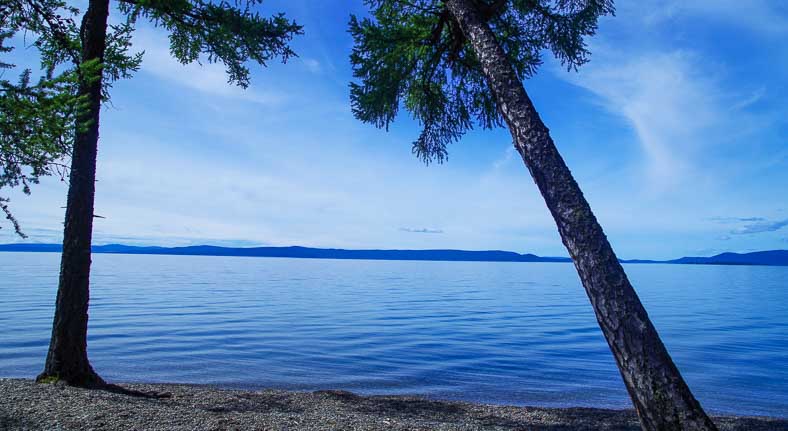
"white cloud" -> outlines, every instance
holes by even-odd
[[[301,58],[302,64],[311,72],[316,74],[321,73],[323,69],[321,64],[318,60],[311,58]]]
[[[716,181],[720,169],[739,169],[737,162],[728,160],[721,166],[715,157],[733,146],[749,146],[757,134],[772,127],[776,120],[773,113],[758,113],[758,105],[770,97],[767,87],[760,83],[756,87],[747,82],[731,81],[728,66],[711,57],[687,50],[647,48],[614,48],[603,40],[593,44],[594,59],[576,74],[559,72],[559,76],[597,96],[596,100],[606,110],[621,117],[629,124],[644,155],[643,164],[638,168],[654,191],[673,191],[678,187],[697,186],[703,183]]]
[[[788,219],[780,220],[766,220],[760,219],[750,223],[748,223],[732,231],[733,234],[753,234],[778,231],[784,227],[788,226]]]
[[[785,34],[788,30],[788,3],[781,0],[650,0],[625,5],[620,9],[624,13],[642,14],[643,22],[651,24],[660,24],[667,20],[683,17],[702,17],[709,20],[723,21],[727,25],[759,33],[777,36]]]
[[[512,199],[511,178],[503,172],[480,184],[478,175],[469,175],[459,163],[426,168],[409,154],[407,143],[382,132],[372,134],[388,145],[402,145],[402,157],[392,158],[389,151],[381,153],[366,141],[349,148],[342,138],[341,125],[335,122],[329,138],[289,137],[288,133],[244,131],[226,139],[237,147],[246,139],[258,140],[258,146],[240,155],[227,156],[190,152],[186,158],[179,143],[156,137],[156,133],[109,131],[105,132],[99,167],[95,211],[106,218],[95,221],[95,243],[127,243],[171,246],[207,243],[216,244],[221,240],[244,240],[247,244],[294,245],[352,248],[428,248],[507,249],[560,255],[562,248],[552,227],[545,236],[541,231],[552,222],[525,169],[516,169],[518,182],[527,185]],[[29,199],[14,199],[19,216],[36,241],[59,243],[66,186],[47,179]],[[266,161],[273,149],[287,147],[289,158]],[[0,242],[17,242],[2,229]],[[40,219],[33,214],[42,214],[45,206],[53,213]]]
[[[143,28],[139,28],[134,35],[134,49],[138,51],[145,51],[141,71],[149,73],[157,77],[208,95],[242,100],[269,106],[279,106],[288,99],[283,93],[271,92],[264,92],[254,87],[254,82],[249,88],[244,89],[228,82],[228,77],[224,65],[220,63],[197,62],[183,65],[171,56],[169,49],[169,42],[164,32]]]
[[[733,110],[738,110],[745,109],[757,103],[763,99],[766,94],[766,87],[761,87],[751,92],[749,96],[745,97],[744,99],[733,105]]]
[[[505,150],[503,156],[495,160],[492,165],[492,169],[493,173],[497,174],[514,160],[517,153],[514,146],[508,146]]]
[[[680,183],[691,173],[693,156],[707,141],[712,129],[718,124],[721,115],[718,108],[723,97],[712,78],[704,74],[698,60],[688,53],[681,51],[649,53],[636,56],[625,56],[614,51],[596,47],[594,62],[584,67],[578,75],[563,74],[575,84],[596,94],[605,108],[614,113],[620,115],[630,124],[648,160],[647,169],[652,182],[661,187],[669,187]]]

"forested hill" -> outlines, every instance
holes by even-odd
[[[506,262],[569,262],[570,258],[560,257],[543,257],[532,254],[520,254],[515,252],[495,250],[481,251],[449,250],[356,250],[312,248],[294,246],[288,247],[270,247],[236,248],[201,245],[184,247],[143,247],[111,244],[92,247],[94,253],[124,254],[182,255],[274,257],[334,259],[439,261],[483,261]],[[709,257],[685,257],[666,261],[644,260],[621,260],[625,263],[707,264],[716,265],[759,265],[788,266],[788,249],[747,253],[724,253]],[[0,252],[60,252],[61,248],[60,244],[0,244]]]
[[[729,265],[761,265],[788,266],[788,250],[774,250],[770,251],[761,251],[741,254],[728,252],[709,257],[684,257],[670,261],[669,263],[684,264],[706,264]]]
[[[312,248],[295,246],[287,247],[270,247],[234,248],[202,245],[183,247],[143,247],[112,244],[92,247],[93,253],[176,255],[237,256],[340,259],[450,261],[488,261],[511,262],[569,262],[570,258],[558,257],[542,257],[531,254],[521,254],[513,252],[496,250],[483,251],[445,250],[358,250]],[[55,244],[0,244],[0,251],[35,252],[60,252],[62,246]]]

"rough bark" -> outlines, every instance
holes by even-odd
[[[89,79],[83,75],[79,90],[80,94],[88,96],[89,106],[77,119],[67,202],[59,284],[51,339],[44,370],[38,377],[38,381],[57,380],[76,386],[95,386],[104,384],[103,380],[96,374],[89,362],[87,354],[87,334],[92,232],[93,224],[96,167],[101,99],[101,75],[96,79]],[[103,62],[106,40],[109,0],[91,0],[83,18],[81,30],[82,46],[82,62],[97,59]]]
[[[584,196],[559,153],[502,48],[472,0],[447,0],[446,5],[457,21],[481,62],[485,76],[514,139],[514,145],[522,157],[556,222],[561,238],[571,257],[593,307],[600,327],[610,347],[644,430],[713,430],[717,429],[692,394],[669,355]]]

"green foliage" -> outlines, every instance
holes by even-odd
[[[388,129],[402,105],[419,123],[423,130],[413,144],[413,152],[426,163],[446,161],[448,144],[457,140],[476,125],[487,129],[503,125],[502,119],[472,48],[441,0],[365,0],[371,11],[371,18],[360,19],[351,17],[349,30],[355,42],[350,59],[356,81],[350,84],[352,110],[357,119]],[[504,50],[519,77],[524,80],[534,75],[541,64],[543,51],[549,50],[568,69],[574,69],[588,61],[589,54],[584,39],[596,32],[598,17],[614,13],[612,0],[476,0],[476,4]]]
[[[130,54],[132,46],[131,40],[133,35],[134,27],[133,23],[129,19],[125,23],[118,25],[110,25],[107,38],[102,67],[102,97],[105,102],[110,100],[110,95],[109,91],[113,83],[122,79],[127,79],[132,77],[134,73],[138,71],[143,59],[143,53],[141,52]]]
[[[22,31],[26,39],[32,36],[33,40],[32,44],[40,53],[42,70],[52,70],[62,63],[78,64],[80,48],[78,27],[73,19],[79,13],[78,9],[68,5],[66,1],[58,0],[8,0],[0,8],[0,24],[3,30],[8,32],[7,36],[11,37],[18,32]]]
[[[77,122],[88,105],[87,99],[78,95],[80,86],[102,77],[102,96],[104,101],[109,101],[112,84],[121,79],[130,78],[140,67],[144,53],[132,53],[132,36],[136,24],[141,17],[170,32],[171,54],[182,63],[198,61],[204,54],[209,62],[222,62],[226,66],[230,82],[245,87],[249,85],[249,71],[245,63],[250,60],[264,66],[269,61],[278,57],[285,61],[296,53],[288,46],[293,37],[302,33],[301,27],[281,14],[266,18],[251,10],[262,0],[208,1],[192,0],[118,0],[118,9],[125,19],[119,25],[110,25],[102,62],[83,60],[78,18],[81,11],[62,0],[1,0],[0,5],[0,55],[7,54],[14,48],[3,44],[19,33],[38,51],[42,77],[33,82],[31,69],[23,70],[17,83],[0,79],[0,188],[21,186],[24,193],[30,194],[30,185],[38,183],[40,177],[57,173],[64,179],[75,131],[90,125]],[[0,208],[20,236],[24,236],[18,223],[9,210],[7,198],[0,197]],[[0,70],[15,68],[0,58]]]
[[[72,73],[62,75],[55,78],[43,77],[36,83],[32,85],[29,70],[24,70],[17,83],[0,80],[0,188],[22,186],[23,192],[29,194],[31,184],[38,183],[40,176],[50,175],[62,166],[61,159],[67,155],[72,143],[74,124],[80,105],[75,89],[77,82],[76,75]],[[11,214],[6,204],[7,198],[0,198],[0,208],[13,225],[17,233],[24,237],[18,224]]]
[[[0,189],[21,186],[24,193],[29,194],[31,184],[37,184],[40,177],[57,173],[63,174],[62,163],[72,145],[76,114],[84,102],[77,94],[78,79],[74,69],[66,70],[55,76],[55,69],[60,61],[58,52],[68,52],[79,46],[69,35],[74,23],[55,12],[60,8],[66,8],[65,3],[58,1],[9,2],[0,6],[0,54],[7,54],[13,49],[4,43],[21,30],[36,36],[32,44],[41,52],[42,76],[33,82],[31,69],[24,69],[15,83],[0,77]],[[19,224],[10,211],[7,198],[0,196],[0,209],[19,235],[24,237]],[[15,65],[0,61],[0,69],[12,70]],[[97,74],[98,68],[92,65],[85,69]]]
[[[199,60],[204,54],[209,62],[222,62],[227,68],[229,82],[245,88],[249,83],[249,70],[244,63],[250,60],[264,66],[272,59],[279,57],[284,61],[295,54],[288,45],[293,37],[302,33],[302,27],[279,13],[268,19],[251,10],[253,6],[261,4],[262,0],[233,1],[171,0],[121,0],[120,7],[132,23],[142,17],[169,31],[171,55],[184,64]]]
[[[139,68],[142,60],[142,53],[130,54],[132,36],[134,28],[133,23],[128,21],[119,25],[112,25],[107,37],[104,61],[101,68],[84,66],[81,51],[80,28],[76,23],[80,13],[78,9],[61,0],[16,0],[0,7],[0,23],[10,37],[19,32],[23,32],[26,37],[33,34],[34,40],[31,45],[36,48],[40,56],[41,70],[51,73],[57,69],[64,69],[65,73],[76,72],[86,82],[96,78],[98,71],[102,71],[103,96],[105,101],[109,101],[109,91],[113,82],[131,77]]]
[[[108,89],[115,80],[127,77],[139,67],[140,55],[127,55],[131,31],[131,26],[118,26],[108,38],[108,55],[103,65],[96,61],[82,62],[79,28],[75,21],[80,11],[61,0],[18,0],[4,2],[0,7],[0,54],[11,52],[13,48],[3,44],[19,33],[23,34],[26,41],[32,38],[30,45],[39,52],[41,76],[34,80],[31,68],[23,69],[16,83],[0,78],[0,189],[21,186],[24,194],[30,194],[32,184],[37,184],[41,177],[56,174],[65,180],[67,171],[67,163],[73,143],[79,113],[87,109],[87,100],[79,95],[79,83],[98,79],[103,70],[104,95],[108,98]],[[0,197],[0,208],[18,235],[25,237],[18,222],[8,207],[8,198]],[[14,65],[0,61],[0,68],[13,69]]]

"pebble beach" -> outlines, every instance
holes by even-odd
[[[89,390],[57,384],[40,384],[24,379],[0,379],[0,430],[551,430],[640,430],[634,411],[581,408],[548,408],[492,405],[430,400],[416,397],[384,396],[361,396],[344,391],[295,392],[278,390],[246,391],[220,389],[206,386],[159,384],[120,384],[109,390]],[[720,430],[788,430],[788,420],[759,417],[714,416]]]

